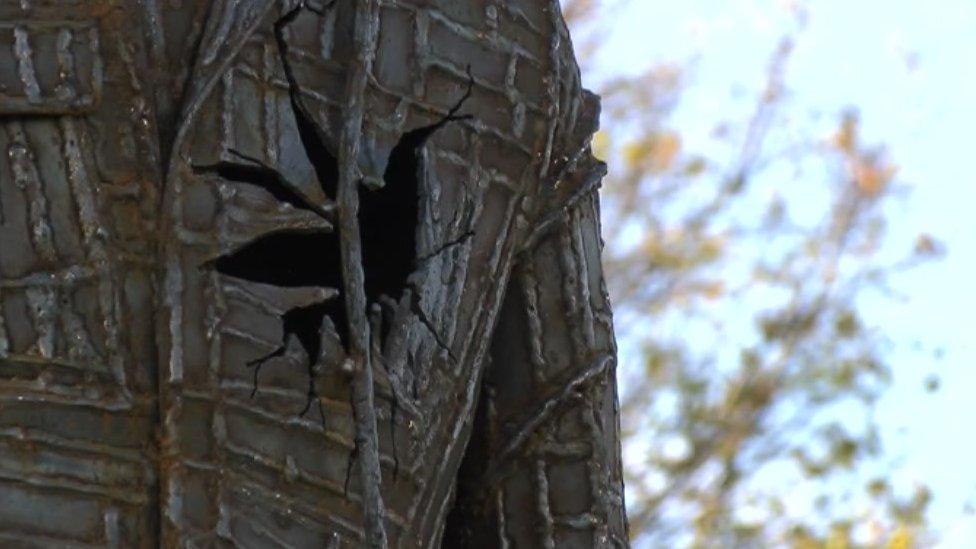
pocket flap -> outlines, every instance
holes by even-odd
[[[99,52],[98,28],[95,21],[59,20],[28,20],[12,22],[0,22],[0,115],[48,115],[83,114],[95,110],[101,95],[103,80],[103,66]]]

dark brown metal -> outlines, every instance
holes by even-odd
[[[248,0],[20,0],[0,3],[0,301],[0,546],[569,547],[626,546],[610,310],[602,280],[596,187],[606,168],[589,151],[599,103],[583,89],[557,1],[447,0],[337,0],[333,2]]]

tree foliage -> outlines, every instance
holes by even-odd
[[[884,333],[867,325],[859,308],[866,295],[890,295],[889,276],[941,253],[939,243],[927,234],[910,243],[886,243],[887,204],[904,196],[906,188],[884,146],[863,140],[855,106],[827,117],[805,112],[792,98],[787,70],[795,42],[801,40],[806,17],[802,5],[790,4],[791,23],[778,42],[770,44],[769,61],[742,111],[714,121],[710,137],[691,146],[675,116],[693,83],[693,66],[682,62],[652,66],[635,77],[595,76],[604,102],[603,129],[594,142],[597,154],[611,165],[603,196],[606,271],[621,344],[622,417],[631,533],[641,545],[719,547],[779,544],[796,547],[852,547],[857,539],[874,546],[909,547],[924,536],[924,516],[930,493],[922,486],[911,496],[896,495],[883,475],[865,482],[867,467],[883,454],[871,407],[889,382]],[[601,48],[612,13],[597,0],[564,1],[585,72]],[[894,262],[881,252],[883,246],[903,246],[905,254]]]

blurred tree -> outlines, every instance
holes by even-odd
[[[614,78],[592,72],[604,101],[602,128],[594,148],[612,166],[603,197],[607,275],[624,359],[643,368],[622,368],[622,412],[631,535],[641,546],[737,547],[741,546],[854,547],[857,541],[880,547],[911,547],[925,539],[924,519],[929,493],[923,486],[907,498],[896,495],[883,475],[852,491],[851,483],[867,477],[864,468],[882,455],[871,407],[889,380],[881,332],[866,328],[857,305],[867,291],[889,292],[885,280],[894,272],[940,254],[940,245],[929,235],[920,235],[903,260],[887,264],[879,252],[886,224],[884,205],[905,190],[885,149],[862,141],[856,108],[837,114],[825,138],[822,121],[791,103],[786,70],[795,41],[802,35],[807,15],[801,4],[789,3],[792,23],[775,45],[747,115],[716,121],[706,154],[684,146],[683,131],[672,119],[688,89],[689,64],[655,65],[639,76]],[[563,0],[585,73],[601,48],[614,11],[597,0]],[[868,503],[857,507],[843,504],[853,499]]]

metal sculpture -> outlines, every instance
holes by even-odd
[[[610,308],[601,277],[597,188],[606,167],[589,152],[599,101],[583,89],[557,1],[514,0],[337,0],[327,3],[257,0],[21,0],[0,2],[0,219],[0,544],[39,546],[288,546],[600,547],[626,545]]]

